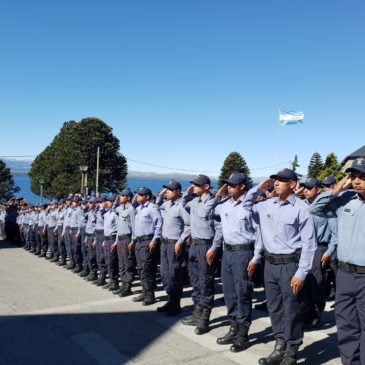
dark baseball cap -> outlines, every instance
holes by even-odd
[[[52,200],[50,203],[51,205],[58,204],[58,201],[56,200]]]
[[[105,202],[106,200],[104,196],[99,196],[101,197],[96,198],[96,202],[99,203]]]
[[[202,175],[199,175],[193,180],[189,182],[196,185],[203,185],[207,184],[211,185],[211,182],[209,177],[201,174]]]
[[[65,202],[64,199],[60,199],[58,202],[59,205],[63,204]]]
[[[315,178],[308,178],[307,180],[301,183],[300,182],[300,186],[302,186],[306,188],[310,188],[310,189],[315,187],[319,187],[321,186],[321,182]]]
[[[358,171],[362,173],[365,173],[365,157],[360,157],[353,161],[351,167],[346,169],[346,173],[354,171]]]
[[[297,175],[293,170],[286,168],[284,168],[275,174],[270,176],[271,179],[275,179],[280,178],[287,179],[295,181],[299,180]]]
[[[73,197],[75,197],[71,194],[70,194],[64,199],[67,201],[73,200]]]
[[[168,189],[175,190],[177,189],[180,190],[182,189],[181,184],[177,181],[173,180],[171,181],[167,184],[163,185],[163,187]]]
[[[322,185],[331,185],[336,183],[336,179],[334,177],[330,176],[326,176],[322,182]]]
[[[137,191],[136,193],[139,195],[148,195],[152,196],[152,191],[147,187],[140,187]]]
[[[82,200],[83,199],[77,196],[76,196],[71,200],[74,202],[81,202]]]
[[[246,182],[246,177],[243,173],[237,172],[233,172],[229,177],[228,179],[224,179],[223,182],[224,183],[236,185],[241,184],[245,184]]]
[[[110,194],[106,196],[105,199],[105,200],[110,202],[114,202],[114,201],[116,197],[114,194]]]
[[[129,189],[131,188],[126,188],[121,191],[120,195],[124,196],[128,196],[133,197],[133,192]]]
[[[90,198],[88,202],[93,204],[94,203],[98,202],[97,201],[97,198],[93,196],[93,197]]]

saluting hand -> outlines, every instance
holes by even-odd
[[[222,185],[217,192],[215,196],[218,198],[221,198],[225,196],[227,191],[228,186],[226,183]]]
[[[302,288],[303,288],[304,284],[304,280],[299,279],[294,276],[293,277],[291,281],[291,285],[292,289],[294,295],[298,295]]]
[[[216,252],[214,250],[210,249],[206,252],[206,259],[209,266],[211,266],[213,263],[214,259],[216,255]]]
[[[338,195],[341,191],[346,189],[350,187],[352,183],[351,180],[350,175],[347,175],[341,179],[335,186],[333,190],[334,195]]]
[[[187,190],[187,193],[194,193],[194,186],[192,185],[191,184]]]
[[[261,182],[258,187],[259,190],[265,190],[265,191],[269,189],[272,185],[272,181],[274,181],[270,178],[267,178]]]
[[[257,264],[252,261],[250,261],[247,267],[248,277],[251,278],[252,278],[252,277],[257,266]]]

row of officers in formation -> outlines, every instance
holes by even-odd
[[[335,310],[339,348],[342,364],[365,364],[365,159],[360,158],[354,161],[345,178],[338,182],[329,176],[322,183],[312,177],[299,184],[296,172],[284,168],[247,192],[245,175],[234,172],[214,195],[209,177],[202,175],[196,177],[189,188],[183,193],[179,181],[169,181],[153,203],[151,190],[146,187],[138,188],[135,198],[130,189],[124,189],[119,196],[93,197],[86,199],[71,195],[58,201],[51,201],[49,205],[20,207],[17,222],[25,249],[69,269],[99,286],[104,286],[123,297],[132,294],[131,287],[137,271],[141,282],[142,292],[131,300],[147,305],[155,303],[156,274],[159,260],[162,283],[168,295],[168,301],[156,310],[171,317],[180,313],[180,302],[183,292],[184,267],[187,266],[192,290],[193,312],[182,320],[182,324],[194,326],[197,336],[208,332],[215,292],[214,275],[220,260],[224,299],[230,321],[228,333],[216,340],[219,345],[231,345],[230,350],[234,352],[242,351],[249,347],[249,330],[252,319],[253,274],[263,267],[267,307],[276,341],[272,353],[259,360],[259,364],[296,364],[298,348],[302,344],[304,323],[318,324],[325,305],[325,276],[331,276],[331,256],[336,253],[336,287]],[[0,215],[1,230],[4,224],[4,206]]]

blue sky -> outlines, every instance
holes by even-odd
[[[363,145],[365,128],[363,117],[365,75],[365,3],[360,0],[342,1],[250,0],[172,0],[100,1],[86,0],[61,2],[13,0],[0,2],[0,97],[1,155],[37,155],[50,143],[65,121],[94,116],[103,120],[112,127],[121,144],[121,151],[127,158],[177,169],[185,169],[217,176],[225,158],[232,151],[241,152],[254,176],[265,176],[276,170],[276,127],[279,107],[304,111],[304,125],[280,127],[280,168],[297,155],[303,173],[312,154],[317,151],[324,157],[330,152],[335,152],[340,160]],[[167,172],[174,171],[129,161],[130,170]]]

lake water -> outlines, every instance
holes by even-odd
[[[26,175],[15,175],[14,173],[13,177],[16,184],[20,187],[21,191],[15,195],[19,196],[21,195],[28,201],[34,203],[39,203],[40,197],[34,194],[30,190],[30,177]],[[169,181],[165,180],[145,179],[127,179],[128,186],[130,187],[132,191],[139,187],[145,186],[150,188],[154,194],[158,192],[163,188],[161,187]],[[190,184],[190,182],[186,180],[181,180],[179,181],[181,184],[183,189],[188,187]],[[215,183],[213,181],[212,185],[215,187]],[[47,198],[43,200],[47,203]]]

